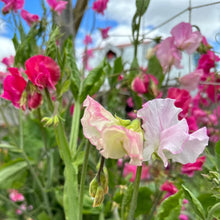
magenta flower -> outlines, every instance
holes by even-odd
[[[9,192],[9,199],[10,197],[11,201],[16,202],[24,201],[25,198],[24,198],[23,194],[19,193],[16,189],[10,189]]]
[[[183,165],[181,170],[182,174],[185,174],[189,176],[190,177],[192,177],[193,176],[195,171],[201,171],[202,169],[202,167],[206,159],[206,157],[204,156],[202,156],[198,158],[197,159],[195,163],[188,163]]]
[[[68,4],[68,3],[67,1],[57,0],[47,0],[47,2],[53,11],[55,11],[59,14],[57,15],[61,15],[62,11],[66,8],[66,4]]]
[[[175,107],[175,100],[167,98],[168,99],[156,99],[149,101],[143,105],[142,109],[138,110],[137,116],[143,120],[143,124],[144,136],[145,140],[143,154],[144,161],[147,161],[151,160],[152,154],[155,153],[161,158],[163,162],[165,167],[167,167],[169,159],[183,164],[190,163],[194,163],[198,157],[204,150],[208,143],[208,139],[207,132],[206,128],[204,127],[189,135],[189,128],[186,119],[178,120],[178,116],[182,109]]]
[[[23,8],[24,2],[24,0],[0,0],[5,3],[5,5],[2,9],[2,13],[5,14],[9,13],[10,10],[14,11],[16,14],[18,10]]]
[[[188,91],[192,91],[198,88],[198,84],[199,86],[200,79],[203,74],[203,70],[202,69],[198,69],[196,70],[186,75],[185,75],[179,79],[180,84],[181,88],[186,90]]]
[[[30,92],[32,91],[28,91],[27,96],[27,105],[30,110],[33,109],[35,109],[39,107],[42,103],[42,97],[41,93],[40,93],[36,91]]]
[[[12,67],[14,63],[14,56],[12,55],[9,57],[4,57],[1,62],[7,66],[8,67]]]
[[[98,13],[102,13],[100,14],[104,15],[104,11],[107,7],[108,0],[96,0],[93,4],[92,9]]]
[[[109,37],[108,32],[110,28],[111,27],[106,27],[108,28],[100,28],[101,34],[103,39],[105,39]]]
[[[132,90],[140,94],[143,94],[147,92],[147,89],[145,85],[144,81],[141,77],[137,76],[132,82],[131,86]]]
[[[165,199],[174,194],[177,192],[178,192],[178,190],[174,184],[171,182],[167,181],[161,185],[160,190],[163,191],[167,192],[163,199]]]
[[[25,80],[20,73],[17,68],[11,68],[13,67],[9,68],[8,69],[11,75],[7,75],[3,83],[3,89],[4,91],[1,97],[7,100],[10,100],[12,103],[16,108],[20,108],[20,101],[22,94],[26,87],[27,82]]]
[[[175,44],[177,48],[181,50],[185,50],[188,54],[191,54],[196,51],[196,50],[199,46],[203,38],[200,32],[198,31],[192,32],[192,27],[190,23],[181,22],[181,23],[175,26],[171,31],[171,33],[175,40]]]
[[[185,117],[187,113],[189,108],[189,104],[191,103],[191,97],[190,93],[186,90],[173,87],[170,87],[168,91],[167,98],[175,99],[175,106],[181,108],[182,108],[182,112],[179,114],[179,118]]]
[[[123,176],[125,177],[129,175],[130,174],[132,174],[132,176],[129,181],[132,182],[134,182],[135,179],[137,166],[132,165],[127,163],[126,162],[124,168],[123,172]],[[150,178],[149,167],[144,164],[143,163],[141,175],[141,180],[146,180]]]
[[[141,128],[138,120],[131,121],[131,124],[129,120],[123,120],[119,118],[115,118],[111,113],[106,110],[97,102],[88,95],[85,101],[84,100],[83,106],[86,107],[84,114],[81,120],[84,136],[89,139],[92,144],[96,146],[96,147],[105,158],[119,159],[127,155],[131,158],[130,164],[137,165],[141,165],[143,159],[142,155],[143,143],[143,137]]]
[[[32,14],[27,11],[23,9],[21,11],[21,17],[26,21],[29,26],[30,26],[34,23],[39,21],[39,16],[35,14]]]
[[[46,88],[52,89],[56,89],[55,86],[59,80],[60,78],[60,69],[56,62],[51,58],[46,56],[41,55],[37,55],[28,59],[25,63],[26,70],[25,72],[27,75],[29,79],[33,84],[41,89]]]
[[[90,35],[86,35],[84,40],[83,41],[84,44],[87,45],[92,43],[92,39]]]
[[[163,69],[163,71],[164,73],[169,72],[171,68],[173,65],[177,68],[182,68],[181,64],[180,63],[182,57],[181,53],[176,47],[174,44],[174,38],[172,37],[168,37],[159,44],[157,48],[156,55]]]
[[[179,216],[179,220],[189,220],[188,216],[184,214],[180,214]]]

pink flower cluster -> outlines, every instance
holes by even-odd
[[[156,99],[145,103],[141,109],[137,111],[137,117],[143,120],[143,125],[142,123],[143,132],[140,128],[140,123],[138,119],[136,119],[132,122],[113,117],[111,113],[107,111],[98,103],[90,97],[88,96],[83,104],[86,107],[83,118],[81,120],[85,137],[89,139],[92,144],[96,146],[96,147],[105,158],[119,159],[127,155],[131,158],[130,163],[134,165],[141,165],[143,161],[147,161],[151,160],[152,154],[156,153],[163,161],[166,168],[168,164],[168,159],[184,164],[190,163],[194,163],[198,157],[204,150],[208,143],[208,139],[206,128],[204,127],[189,135],[189,128],[186,119],[179,120],[178,116],[182,109],[174,106],[175,100],[167,98],[168,99]]]
[[[10,100],[15,107],[18,108],[22,107],[24,111],[26,107],[26,101],[29,109],[35,109],[41,104],[42,100],[42,96],[40,92],[43,88],[54,89],[55,91],[55,87],[60,77],[60,71],[59,67],[54,60],[48,57],[41,55],[36,55],[27,60],[25,64],[26,70],[25,72],[30,82],[27,82],[17,68],[8,68],[9,73],[4,80],[3,85],[4,93],[0,96],[5,99]],[[26,94],[26,99],[22,100],[24,94]]]
[[[181,64],[180,64],[182,56],[181,51],[185,51],[187,54],[191,54],[196,51],[196,50],[199,46],[201,41],[202,41],[202,36],[200,32],[198,31],[192,31],[192,27],[189,23],[181,22],[181,23],[177,25],[171,30],[171,34],[172,36],[167,38],[164,40],[157,46],[156,55],[163,69],[164,73],[169,72],[171,68],[173,65],[177,68],[182,68]]]
[[[52,10],[58,13],[58,15],[61,15],[62,11],[66,8],[66,6],[68,3],[68,1],[56,0],[47,0],[48,5],[49,5]]]
[[[5,14],[9,13],[10,10],[11,12],[11,10],[15,12],[16,14],[18,10],[23,8],[24,4],[24,0],[0,0],[5,3],[5,5],[2,9],[2,13]]]

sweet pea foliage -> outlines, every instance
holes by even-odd
[[[85,101],[84,100],[83,106],[86,107],[83,117],[81,120],[85,137],[89,139],[92,144],[96,146],[97,150],[99,150],[103,157],[107,158],[118,159],[123,157],[127,155],[131,158],[130,163],[134,165],[141,165],[143,159],[142,155],[143,147],[143,135],[142,131],[140,127],[139,120],[134,120],[132,123],[128,120],[123,120],[115,117],[102,106],[88,95]]]
[[[198,130],[191,134],[189,134],[189,128],[186,119],[178,120],[178,115],[182,110],[181,108],[177,108],[174,104],[175,100],[167,98],[165,99],[156,99],[149,101],[143,105],[142,109],[137,112],[137,116],[143,120],[144,137],[145,139],[143,154],[144,161],[149,161],[154,153],[155,153],[161,158],[164,163],[165,168],[168,164],[168,159],[172,159],[172,160],[183,164],[195,162],[198,156],[203,152],[205,148],[208,144],[208,139],[206,128],[204,127]]]

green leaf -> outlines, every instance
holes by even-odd
[[[220,203],[218,203],[216,204],[210,208],[209,212],[208,213],[207,220],[219,219],[220,217]]]
[[[71,82],[70,80],[68,80],[64,81],[64,82],[61,86],[61,90],[59,92],[59,98],[66,92],[69,90]]]
[[[73,55],[74,54],[72,42],[70,38],[68,39],[67,39],[64,45],[64,56],[66,60],[65,63],[66,63],[65,70],[70,73],[71,84],[70,87],[72,93],[75,99],[77,98],[79,94],[80,82],[80,72],[77,67],[75,59]]]
[[[73,162],[76,167],[77,167],[82,164],[83,164],[84,161],[85,151],[79,151],[79,153],[78,151],[73,159],[74,162]]]
[[[87,95],[89,95],[91,96],[97,92],[100,88],[104,82],[105,78],[105,73],[104,69],[105,65],[105,58],[100,64],[99,66],[90,71],[88,75],[84,81],[83,80],[82,91],[80,97],[80,102],[83,102],[85,99]]]
[[[178,215],[179,217],[181,209],[182,205],[183,197],[182,189],[175,194],[165,199],[160,205],[155,219],[160,220],[177,220],[179,219]]]
[[[43,211],[44,212],[42,212],[37,216],[37,220],[51,220],[49,216]]]
[[[182,186],[182,187],[184,191],[185,196],[186,198],[190,203],[191,204],[194,211],[200,218],[205,220],[206,219],[205,216],[205,212],[203,207],[199,200],[198,200],[190,190],[183,185]]]
[[[160,87],[161,86],[164,79],[163,69],[162,68],[159,61],[158,60],[156,56],[152,56],[154,57],[151,57],[148,63],[147,73],[154,75],[158,80],[159,84],[158,85],[159,89]]]
[[[0,144],[0,148],[8,149],[9,150],[13,152],[18,152],[18,153],[23,151],[20,151],[22,150],[17,147],[12,145],[11,145],[4,143],[6,144],[1,143],[3,144]]]
[[[149,213],[150,210],[153,204],[152,203],[151,197],[152,193],[152,191],[147,187],[140,187],[139,190],[138,195],[137,206],[135,212],[135,217],[136,217],[143,214]]]
[[[47,42],[45,51],[45,55],[51,57],[53,59],[57,58],[56,57],[56,54],[57,50],[56,41],[58,37],[59,33],[59,27],[54,28],[51,32],[50,31],[49,40]]]
[[[140,16],[143,16],[147,9],[149,5],[150,1],[151,0],[136,0],[136,11],[137,9],[136,13]]]
[[[220,140],[216,143],[215,148],[215,152],[216,164],[219,172],[220,170]]]
[[[27,164],[26,161],[25,161],[21,159],[16,159],[18,160],[11,161],[3,165],[0,169],[0,186],[10,179],[11,178],[15,177],[13,176],[24,170],[27,168]]]

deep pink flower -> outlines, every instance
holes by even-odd
[[[29,79],[33,84],[41,89],[46,88],[46,87],[50,89],[56,89],[55,86],[59,80],[60,78],[60,69],[56,62],[51,58],[46,56],[41,55],[37,55],[28,59],[25,63],[26,70],[25,72],[27,75]]]
[[[92,43],[92,39],[90,35],[86,35],[83,41],[84,44],[87,45]]]
[[[143,145],[143,136],[142,131],[140,127],[140,123],[137,119],[130,123],[128,120],[123,120],[115,117],[97,102],[88,95],[85,101],[84,100],[83,106],[86,107],[84,114],[81,120],[84,136],[89,139],[92,144],[96,146],[96,147],[105,158],[119,159],[127,155],[131,158],[130,164],[137,165],[141,165],[143,159],[142,155]],[[135,128],[132,126],[135,125]]]
[[[193,116],[189,116],[191,117],[186,117],[186,120],[188,124],[189,128],[189,133],[191,133],[199,129],[198,124],[197,126],[196,118]]]
[[[3,89],[4,91],[1,97],[7,100],[10,100],[12,103],[16,108],[20,108],[20,101],[22,94],[26,87],[27,82],[25,80],[20,73],[17,68],[11,68],[8,68],[10,75],[6,76],[6,77],[3,83]]]
[[[31,92],[32,91],[28,91],[27,94],[27,105],[30,110],[33,109],[35,109],[39,107],[42,103],[42,96],[39,92],[35,91]]]
[[[199,46],[201,41],[202,41],[202,36],[200,32],[198,31],[192,32],[192,27],[190,23],[181,22],[181,23],[175,26],[171,31],[171,33],[175,40],[175,44],[177,48],[181,50],[185,50],[188,54],[191,54],[196,51],[196,50]]]
[[[169,72],[171,68],[173,65],[177,68],[182,68],[181,64],[180,63],[182,56],[180,51],[178,50],[174,44],[174,39],[173,37],[169,37],[164,40],[157,46],[156,55],[163,69],[163,71],[164,73]]]
[[[215,55],[213,51],[208,51],[207,54],[205,54],[201,55],[201,56],[198,62],[198,66],[197,69],[203,69],[205,75],[208,75],[211,68],[215,67],[215,62],[216,62],[220,61],[220,58],[219,57]],[[205,79],[206,81],[206,78]]]
[[[57,15],[61,15],[62,11],[66,8],[66,4],[68,4],[68,3],[67,1],[57,0],[47,0],[47,2],[53,11],[55,11],[59,14]]]
[[[16,202],[24,201],[25,198],[24,198],[23,194],[19,193],[16,189],[10,189],[9,192],[9,199],[10,197],[11,201]]]
[[[180,214],[179,216],[179,220],[189,220],[188,216],[184,214]]]
[[[161,185],[160,190],[163,191],[167,192],[163,199],[165,199],[174,194],[177,192],[178,192],[178,190],[175,185],[171,182],[170,183],[167,179],[167,181]]]
[[[73,103],[70,108],[70,112],[71,116],[73,116],[74,110],[75,105]]]
[[[12,55],[9,57],[4,57],[1,62],[7,66],[8,67],[12,67],[14,63],[14,56]]]
[[[132,174],[132,176],[129,181],[132,182],[134,182],[135,179],[137,166],[132,165],[127,163],[126,162],[124,168],[123,172],[123,176],[125,177],[130,174]],[[150,178],[149,167],[144,164],[143,163],[141,175],[141,180],[145,180]]]
[[[30,26],[34,23],[39,21],[39,16],[35,14],[32,14],[27,11],[23,9],[21,11],[21,17],[26,21],[29,26]]]
[[[4,80],[9,73],[5,72],[1,72],[0,70],[0,84],[2,84]]]
[[[102,13],[100,14],[104,15],[104,11],[107,7],[108,0],[96,0],[93,4],[92,9],[98,13]]]
[[[206,159],[206,157],[204,156],[202,156],[198,158],[197,159],[195,163],[188,163],[183,165],[181,171],[184,174],[189,175],[187,176],[191,177],[193,176],[195,171],[201,171],[202,169],[202,167]]]
[[[131,108],[135,107],[134,106],[134,104],[132,98],[133,97],[129,97],[127,100],[127,105]]]
[[[192,91],[198,88],[198,84],[199,86],[200,79],[203,74],[203,70],[202,69],[198,69],[196,70],[186,75],[185,75],[179,79],[180,84],[181,88],[186,90],[188,91]]]
[[[100,28],[101,34],[103,39],[105,39],[109,37],[108,32],[110,28],[111,27],[106,27],[108,28]]]
[[[147,92],[147,88],[145,86],[144,80],[139,76],[137,76],[132,82],[131,86],[132,90],[140,94],[143,94]]]
[[[144,131],[144,136],[145,140],[143,153],[144,161],[148,161],[151,160],[152,154],[155,153],[161,158],[164,163],[164,166],[167,167],[168,163],[168,159],[184,164],[189,163],[194,163],[198,157],[204,150],[208,143],[207,129],[204,127],[189,135],[189,128],[187,123],[185,119],[178,120],[178,116],[182,109],[178,108],[174,105],[175,100],[167,98],[168,99],[156,99],[149,101],[143,105],[142,109],[138,110],[137,116],[143,120],[142,126]]]
[[[190,102],[191,102],[191,97],[190,93],[186,90],[185,89],[181,89],[173,87],[169,88],[167,96],[168,98],[175,99],[175,106],[181,108],[182,108],[183,111],[180,113],[179,117],[181,118],[185,116],[188,111]]]
[[[14,11],[16,14],[18,10],[23,8],[24,2],[24,0],[0,0],[5,3],[5,5],[2,9],[2,13],[5,14],[9,13],[10,10]]]

